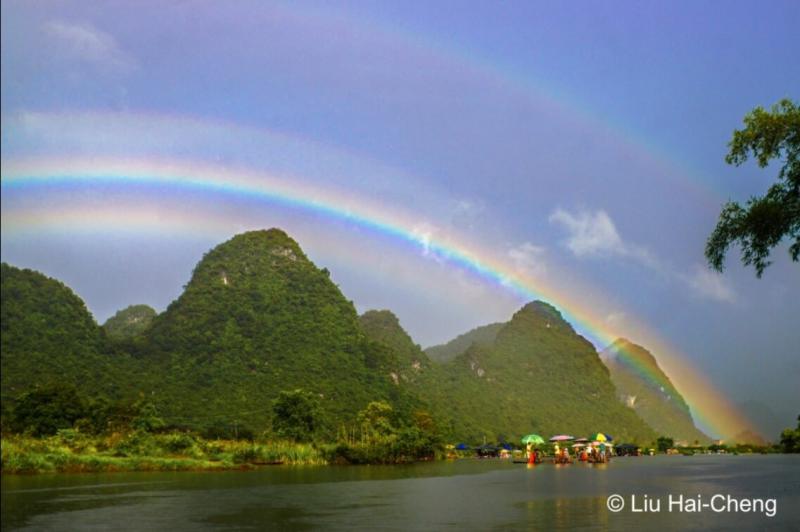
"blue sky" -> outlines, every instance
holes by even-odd
[[[766,403],[787,426],[800,411],[800,354],[798,269],[781,245],[763,279],[740,267],[734,249],[723,277],[706,270],[702,249],[725,199],[743,200],[766,189],[778,170],[724,164],[727,142],[747,110],[799,95],[797,2],[576,2],[572,3],[496,2],[213,3],[209,2],[6,2],[2,3],[2,156],[4,163],[25,157],[87,155],[179,158],[288,174],[311,185],[346,191],[416,216],[421,231],[444,234],[454,230],[562,291],[585,294],[609,321],[642,320],[679,348],[724,391],[734,397]],[[312,215],[203,196],[172,198],[223,215],[240,214],[242,228],[260,222],[285,227],[320,265],[325,266],[359,309],[392,308],[415,339],[424,346],[444,341],[476,325],[508,318],[521,301],[425,254],[351,226]],[[127,304],[146,303],[162,310],[179,292],[202,253],[234,233],[187,234],[165,227],[162,232],[74,234],[43,230],[23,237],[3,231],[2,260],[39,270],[64,280],[81,295],[100,322]],[[72,191],[19,197],[4,193],[3,212],[59,201],[128,205],[124,192]],[[155,210],[176,208],[155,191],[137,191]]]

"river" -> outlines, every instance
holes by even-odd
[[[544,530],[561,529],[594,530],[680,529],[685,530],[800,530],[800,456],[770,455],[766,456],[670,456],[617,458],[607,465],[525,466],[498,460],[461,460],[398,466],[266,467],[256,471],[189,473],[129,473],[19,476],[2,476],[2,529],[7,530],[261,530],[265,529],[388,530],[467,530],[508,529]],[[606,504],[611,494],[619,494],[625,507],[615,513]],[[700,502],[699,511],[688,512],[689,499]],[[756,510],[741,511],[747,503]]]

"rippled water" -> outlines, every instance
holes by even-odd
[[[92,475],[3,476],[2,482],[2,529],[65,530],[225,530],[300,529],[369,530],[450,529],[609,530],[718,529],[800,530],[800,456],[772,456],[665,456],[615,459],[610,465],[540,465],[532,468],[496,460],[467,460],[398,466],[270,467],[250,472],[180,473],[127,473]],[[705,509],[695,513],[669,511],[668,496],[709,500],[718,494],[738,499],[776,499],[775,517],[768,517],[765,512],[733,513]],[[631,512],[631,494],[640,506],[645,495],[662,504],[659,512]],[[610,494],[621,494],[627,507],[615,514],[605,504]]]

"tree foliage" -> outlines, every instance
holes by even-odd
[[[796,429],[788,428],[783,431],[780,436],[780,445],[783,452],[788,453],[800,453],[800,416],[797,417],[798,424]]]
[[[13,408],[11,415],[11,428],[17,432],[27,432],[36,436],[52,435],[62,429],[72,428],[76,421],[84,417],[87,412],[87,405],[74,386],[59,384],[53,384],[36,388],[22,395],[18,400]]]
[[[673,438],[665,436],[660,436],[656,442],[657,450],[662,453],[674,447],[674,442]]]
[[[384,401],[372,401],[358,415],[358,421],[361,426],[362,432],[368,439],[375,440],[387,437],[394,433],[395,430],[392,424],[392,419],[394,412],[390,404]]]
[[[152,432],[165,427],[166,424],[159,414],[157,407],[151,401],[141,400],[136,403],[134,407],[136,414],[131,423],[134,429],[146,432]]]
[[[753,266],[759,278],[770,263],[770,251],[786,237],[790,240],[789,253],[793,261],[800,259],[800,107],[789,99],[783,99],[768,111],[759,106],[745,116],[743,129],[735,131],[729,145],[730,150],[725,159],[728,164],[739,166],[752,156],[763,169],[775,158],[783,162],[776,181],[763,196],[750,198],[744,206],[731,200],[724,205],[717,224],[706,244],[705,255],[710,265],[719,272],[723,270],[725,257],[730,246],[735,243],[741,247],[741,260],[747,266]]]
[[[314,394],[302,389],[296,389],[291,391],[281,391],[272,404],[273,419],[272,424],[274,432],[279,436],[298,442],[306,442],[312,440],[318,427],[319,421],[319,400]]]

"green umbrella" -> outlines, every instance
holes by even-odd
[[[544,444],[545,442],[543,438],[539,435],[535,434],[530,434],[522,437],[521,443],[526,444]]]

